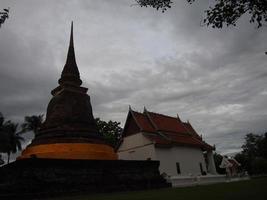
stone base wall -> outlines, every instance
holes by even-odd
[[[85,192],[86,193],[109,192],[120,191],[141,190],[165,187],[169,186],[166,182],[160,175],[158,169],[159,165],[159,161],[136,161],[114,160],[69,160],[41,159],[33,158],[31,159],[18,160],[13,163],[4,166],[0,168],[0,199],[7,198],[7,199],[27,197],[27,199],[34,198],[39,196],[43,197],[47,196],[62,195]]]

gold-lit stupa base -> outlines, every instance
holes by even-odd
[[[58,159],[74,159],[95,160],[117,160],[118,158],[117,154],[115,153],[113,148],[111,146],[103,144],[83,143],[54,143],[52,144],[43,144],[32,146],[28,146],[17,159],[20,160],[20,159],[35,158]]]

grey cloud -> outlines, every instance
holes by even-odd
[[[243,142],[244,135],[249,132],[263,133],[266,128],[267,112],[266,67],[266,26],[258,30],[252,25],[246,23],[245,18],[241,19],[237,27],[217,30],[201,26],[200,21],[203,16],[203,10],[208,7],[209,1],[201,1],[190,6],[184,1],[175,1],[173,8],[163,14],[152,9],[130,5],[135,1],[111,1],[107,0],[95,1],[53,1],[39,2],[31,0],[24,0],[15,2],[9,1],[3,1],[3,7],[11,7],[11,16],[0,30],[0,109],[7,117],[22,122],[24,115],[45,113],[46,107],[51,96],[50,91],[55,88],[66,58],[69,35],[69,21],[74,20],[75,45],[77,61],[84,87],[88,87],[95,116],[108,120],[116,120],[124,123],[129,105],[140,111],[146,106],[149,110],[174,116],[178,113],[182,119],[190,121],[197,131],[201,133],[208,142],[216,144],[218,151],[223,152],[230,152],[239,150]],[[32,137],[27,136],[27,142]]]

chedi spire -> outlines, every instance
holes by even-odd
[[[76,61],[75,56],[74,44],[73,37],[73,23],[72,21],[71,26],[70,40],[69,45],[68,52],[65,66],[64,67],[62,72],[61,77],[58,82],[59,82],[60,85],[69,84],[69,85],[80,86],[82,83],[81,79],[80,81],[80,76]]]

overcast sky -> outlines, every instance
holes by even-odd
[[[204,15],[204,11],[209,5],[209,1],[202,0],[190,6],[185,0],[175,1],[172,8],[163,14],[151,8],[141,8],[137,6],[131,6],[135,0],[86,0],[82,1],[50,0],[43,1],[29,0],[1,0],[0,9],[10,7],[10,17],[0,29],[0,110],[6,118],[19,122],[23,121],[24,116],[45,113],[48,102],[51,98],[50,91],[57,86],[57,81],[65,63],[69,39],[70,23],[74,20],[74,38],[77,62],[84,87],[88,87],[95,118],[99,117],[105,120],[116,120],[124,124],[130,104],[134,110],[142,111],[144,106],[150,111],[174,116],[178,113],[182,120],[189,120],[198,133],[203,135],[204,139],[211,144],[215,144],[219,153],[228,153],[238,151],[244,141],[244,135],[250,132],[264,133],[267,129],[267,57],[264,53],[267,49],[267,26],[257,29],[255,24],[249,24],[246,16],[241,19],[235,27],[218,30],[201,26],[200,22]]]

